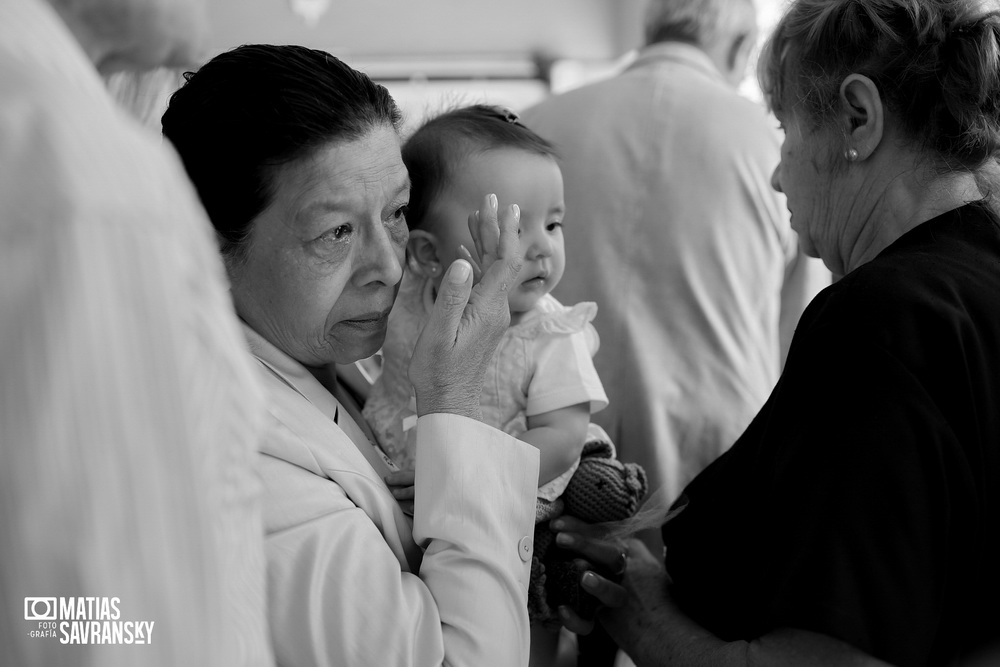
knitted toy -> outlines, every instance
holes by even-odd
[[[549,521],[562,513],[592,523],[621,521],[634,516],[647,489],[646,473],[638,464],[621,462],[615,458],[615,449],[602,429],[592,425],[592,434],[583,448],[579,465],[562,496],[552,503],[537,501],[534,549],[528,598],[529,616],[532,624],[540,624],[553,631],[562,625],[557,612],[559,605],[568,605],[583,617],[593,617],[598,605],[598,600],[578,587],[582,572],[572,561],[579,556],[554,544],[554,534],[549,527]]]

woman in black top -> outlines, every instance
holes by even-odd
[[[598,618],[639,665],[855,664],[946,665],[1000,664],[1000,223],[991,201],[1000,137],[1000,10],[956,0],[797,0],[782,19],[761,57],[760,82],[786,135],[772,185],[785,194],[802,247],[842,278],[818,296],[800,319],[783,373],[769,400],[736,444],[692,482],[676,505],[685,509],[664,525],[665,566],[635,542],[600,541],[575,521],[562,521],[560,541],[613,571],[620,560],[628,565],[621,585],[592,572],[581,583],[607,605]],[[567,610],[567,626],[585,632],[588,624]]]

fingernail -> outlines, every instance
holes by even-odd
[[[496,211],[498,207],[498,202],[497,198],[495,194],[489,194],[489,203],[492,210]]]
[[[518,205],[514,203],[511,207],[513,213],[515,217],[515,219],[519,220],[520,216],[520,210]]]
[[[598,587],[598,583],[597,576],[591,571],[586,571],[582,576],[581,581],[581,585],[586,588],[595,589]]]
[[[555,530],[562,530],[565,526],[565,522],[561,519],[555,519],[550,523],[550,527]]]
[[[567,533],[558,533],[555,539],[558,544],[565,546],[572,545],[574,541],[573,536]]]
[[[475,217],[478,222],[480,218],[480,211],[476,210],[478,211],[475,211]]]
[[[449,275],[450,280],[454,283],[458,284],[462,284],[466,282],[471,273],[471,266],[466,260],[456,260]]]

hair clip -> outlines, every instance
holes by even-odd
[[[519,120],[518,114],[506,107],[499,105],[493,105],[490,109],[495,113],[509,123],[521,126],[523,127]]]

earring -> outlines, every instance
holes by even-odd
[[[439,270],[439,266],[438,264],[434,264],[429,268],[429,272],[432,276],[436,276]]]
[[[856,161],[858,159],[859,155],[858,151],[854,148],[850,148],[845,151],[844,156],[847,161],[852,162]]]

